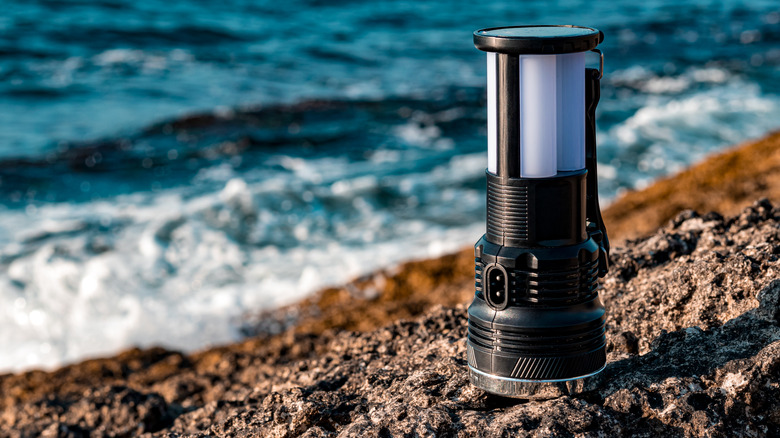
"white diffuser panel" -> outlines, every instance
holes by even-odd
[[[520,125],[521,147],[520,161],[522,177],[533,178],[554,176],[557,172],[556,152],[557,146],[556,138],[557,133],[556,64],[556,55],[522,55],[520,59]]]
[[[488,140],[488,171],[496,175],[497,171],[497,94],[496,83],[497,69],[496,62],[497,57],[495,52],[487,52],[487,106],[488,128],[487,136]]]
[[[571,171],[585,168],[585,52],[557,55],[556,75],[557,87],[556,91],[557,103],[557,170],[562,171]]]

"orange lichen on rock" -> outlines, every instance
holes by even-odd
[[[610,237],[615,241],[634,238],[647,235],[685,209],[692,209],[703,213],[715,211],[723,215],[733,215],[760,198],[767,198],[774,202],[780,200],[780,132],[775,132],[759,140],[746,143],[720,154],[712,156],[680,173],[660,180],[642,190],[629,192],[620,197],[604,211],[604,218]]]

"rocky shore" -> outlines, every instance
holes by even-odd
[[[616,246],[611,256],[611,269],[601,294],[608,310],[608,366],[588,383],[585,393],[543,401],[513,400],[492,396],[469,385],[465,357],[466,306],[473,292],[473,256],[468,249],[441,259],[412,263],[325,291],[274,316],[261,314],[245,331],[255,336],[241,343],[191,354],[160,349],[130,350],[112,358],[87,361],[50,372],[34,371],[0,377],[0,436],[132,436],[136,435],[331,436],[772,436],[780,433],[780,206],[765,199],[749,203],[762,195],[780,201],[780,133],[710,159],[686,172],[619,200],[604,213],[613,238],[643,236]]]

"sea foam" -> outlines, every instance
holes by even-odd
[[[251,181],[222,172],[221,177],[231,176],[218,191],[191,197],[178,188],[161,193],[141,193],[75,205],[61,204],[39,206],[33,216],[19,210],[4,211],[0,227],[3,243],[0,255],[0,303],[10,303],[0,310],[0,370],[12,371],[35,367],[49,368],[88,357],[111,354],[128,347],[157,345],[188,350],[240,339],[239,329],[244,316],[294,302],[323,286],[342,283],[356,276],[409,259],[431,257],[459,249],[480,233],[480,223],[452,228],[440,222],[440,212],[397,218],[360,196],[379,187],[378,179],[367,175],[339,179],[330,184],[314,188],[311,203],[338,204],[341,214],[313,210],[301,215],[288,204],[288,214],[276,212],[290,202],[284,191],[319,172],[322,180],[334,166],[333,159],[302,162],[279,157],[301,173],[293,172],[293,181],[284,181],[281,176]],[[459,176],[458,168],[470,175],[483,164],[480,156],[456,158],[435,172],[443,202],[468,202],[474,210],[481,202],[476,193],[470,195],[445,187]],[[400,190],[414,190],[416,174],[399,180]],[[417,196],[428,196],[418,188]]]

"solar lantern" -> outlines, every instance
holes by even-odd
[[[595,115],[603,69],[603,55],[595,48],[603,41],[603,33],[593,28],[565,25],[494,27],[473,32],[475,47],[487,53],[487,112],[488,116],[487,213],[486,232],[475,246],[476,295],[468,310],[467,356],[471,383],[491,393],[519,398],[544,398],[574,392],[586,378],[600,372],[606,364],[605,309],[598,296],[599,278],[607,273],[609,244],[598,201],[595,129]],[[592,51],[599,54],[599,68],[586,68],[586,54]]]

